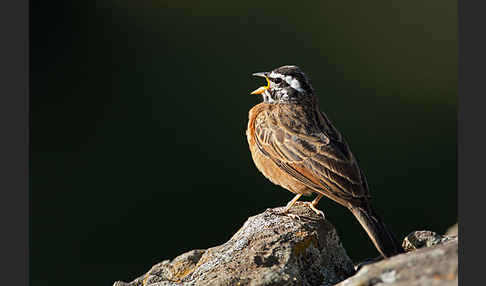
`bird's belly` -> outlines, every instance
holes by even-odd
[[[309,195],[314,192],[306,186],[298,181],[294,179],[285,172],[278,167],[274,162],[262,154],[260,150],[256,146],[252,146],[251,151],[252,157],[255,164],[259,171],[268,179],[273,183],[282,187],[296,194],[300,194]]]

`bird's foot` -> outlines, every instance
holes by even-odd
[[[291,206],[287,205],[283,210],[276,212],[275,213],[274,209],[266,209],[269,210],[275,214],[284,215],[290,217],[290,218],[299,220],[301,219],[300,216],[297,215],[292,213],[289,213],[290,209]]]
[[[295,214],[290,213],[286,213],[284,214],[293,219],[302,220],[299,218],[301,217]]]
[[[326,219],[324,212],[318,209],[314,206],[313,202],[305,202],[305,206],[306,205],[313,211],[318,215],[320,215],[324,218],[322,219]]]
[[[295,219],[300,220],[300,216],[299,216],[295,214],[289,213],[290,209],[290,207],[286,207],[281,213],[283,215],[285,215],[293,219]]]

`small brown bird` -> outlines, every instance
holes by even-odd
[[[270,72],[263,72],[252,74],[266,79],[267,85],[257,89],[251,93],[263,96],[263,102],[253,107],[249,112],[249,120],[246,134],[253,160],[257,168],[272,182],[296,194],[294,198],[288,203],[284,211],[286,213],[302,195],[318,194],[314,201],[305,203],[315,212],[324,215],[315,207],[322,197],[326,196],[349,209],[364,228],[382,256],[389,257],[404,251],[392,233],[385,225],[370,204],[371,198],[365,177],[343,136],[332,124],[325,114],[319,110],[318,100],[307,76],[296,66],[282,66]]]

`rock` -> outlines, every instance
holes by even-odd
[[[458,225],[456,222],[456,224],[447,229],[446,234],[444,235],[449,236],[458,236]]]
[[[378,285],[397,286],[412,285],[410,286],[458,285],[458,237],[447,237],[441,236],[429,231],[416,231],[405,238],[404,243],[408,248],[409,252],[363,266],[355,275],[337,284],[339,286]]]
[[[431,231],[414,231],[405,237],[404,241],[403,241],[402,245],[405,251],[409,251],[417,249],[424,247],[428,247],[446,242],[455,238],[456,237],[450,236],[443,236]]]
[[[193,250],[177,257],[171,261],[165,260],[154,266],[144,275],[129,283],[117,281],[113,286],[140,286],[207,285],[250,285],[254,286],[273,285],[333,285],[356,273],[353,264],[343,248],[335,229],[330,222],[317,215],[307,207],[301,204],[297,204],[291,210],[291,214],[299,218],[279,214],[283,208],[269,209],[262,213],[249,218],[237,233],[227,243],[205,250]]]

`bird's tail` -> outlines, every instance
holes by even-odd
[[[349,207],[350,210],[358,220],[369,236],[377,249],[381,253],[383,257],[390,257],[404,252],[400,244],[394,235],[386,226],[381,219],[377,214],[370,204],[366,204],[361,206],[353,206]]]

